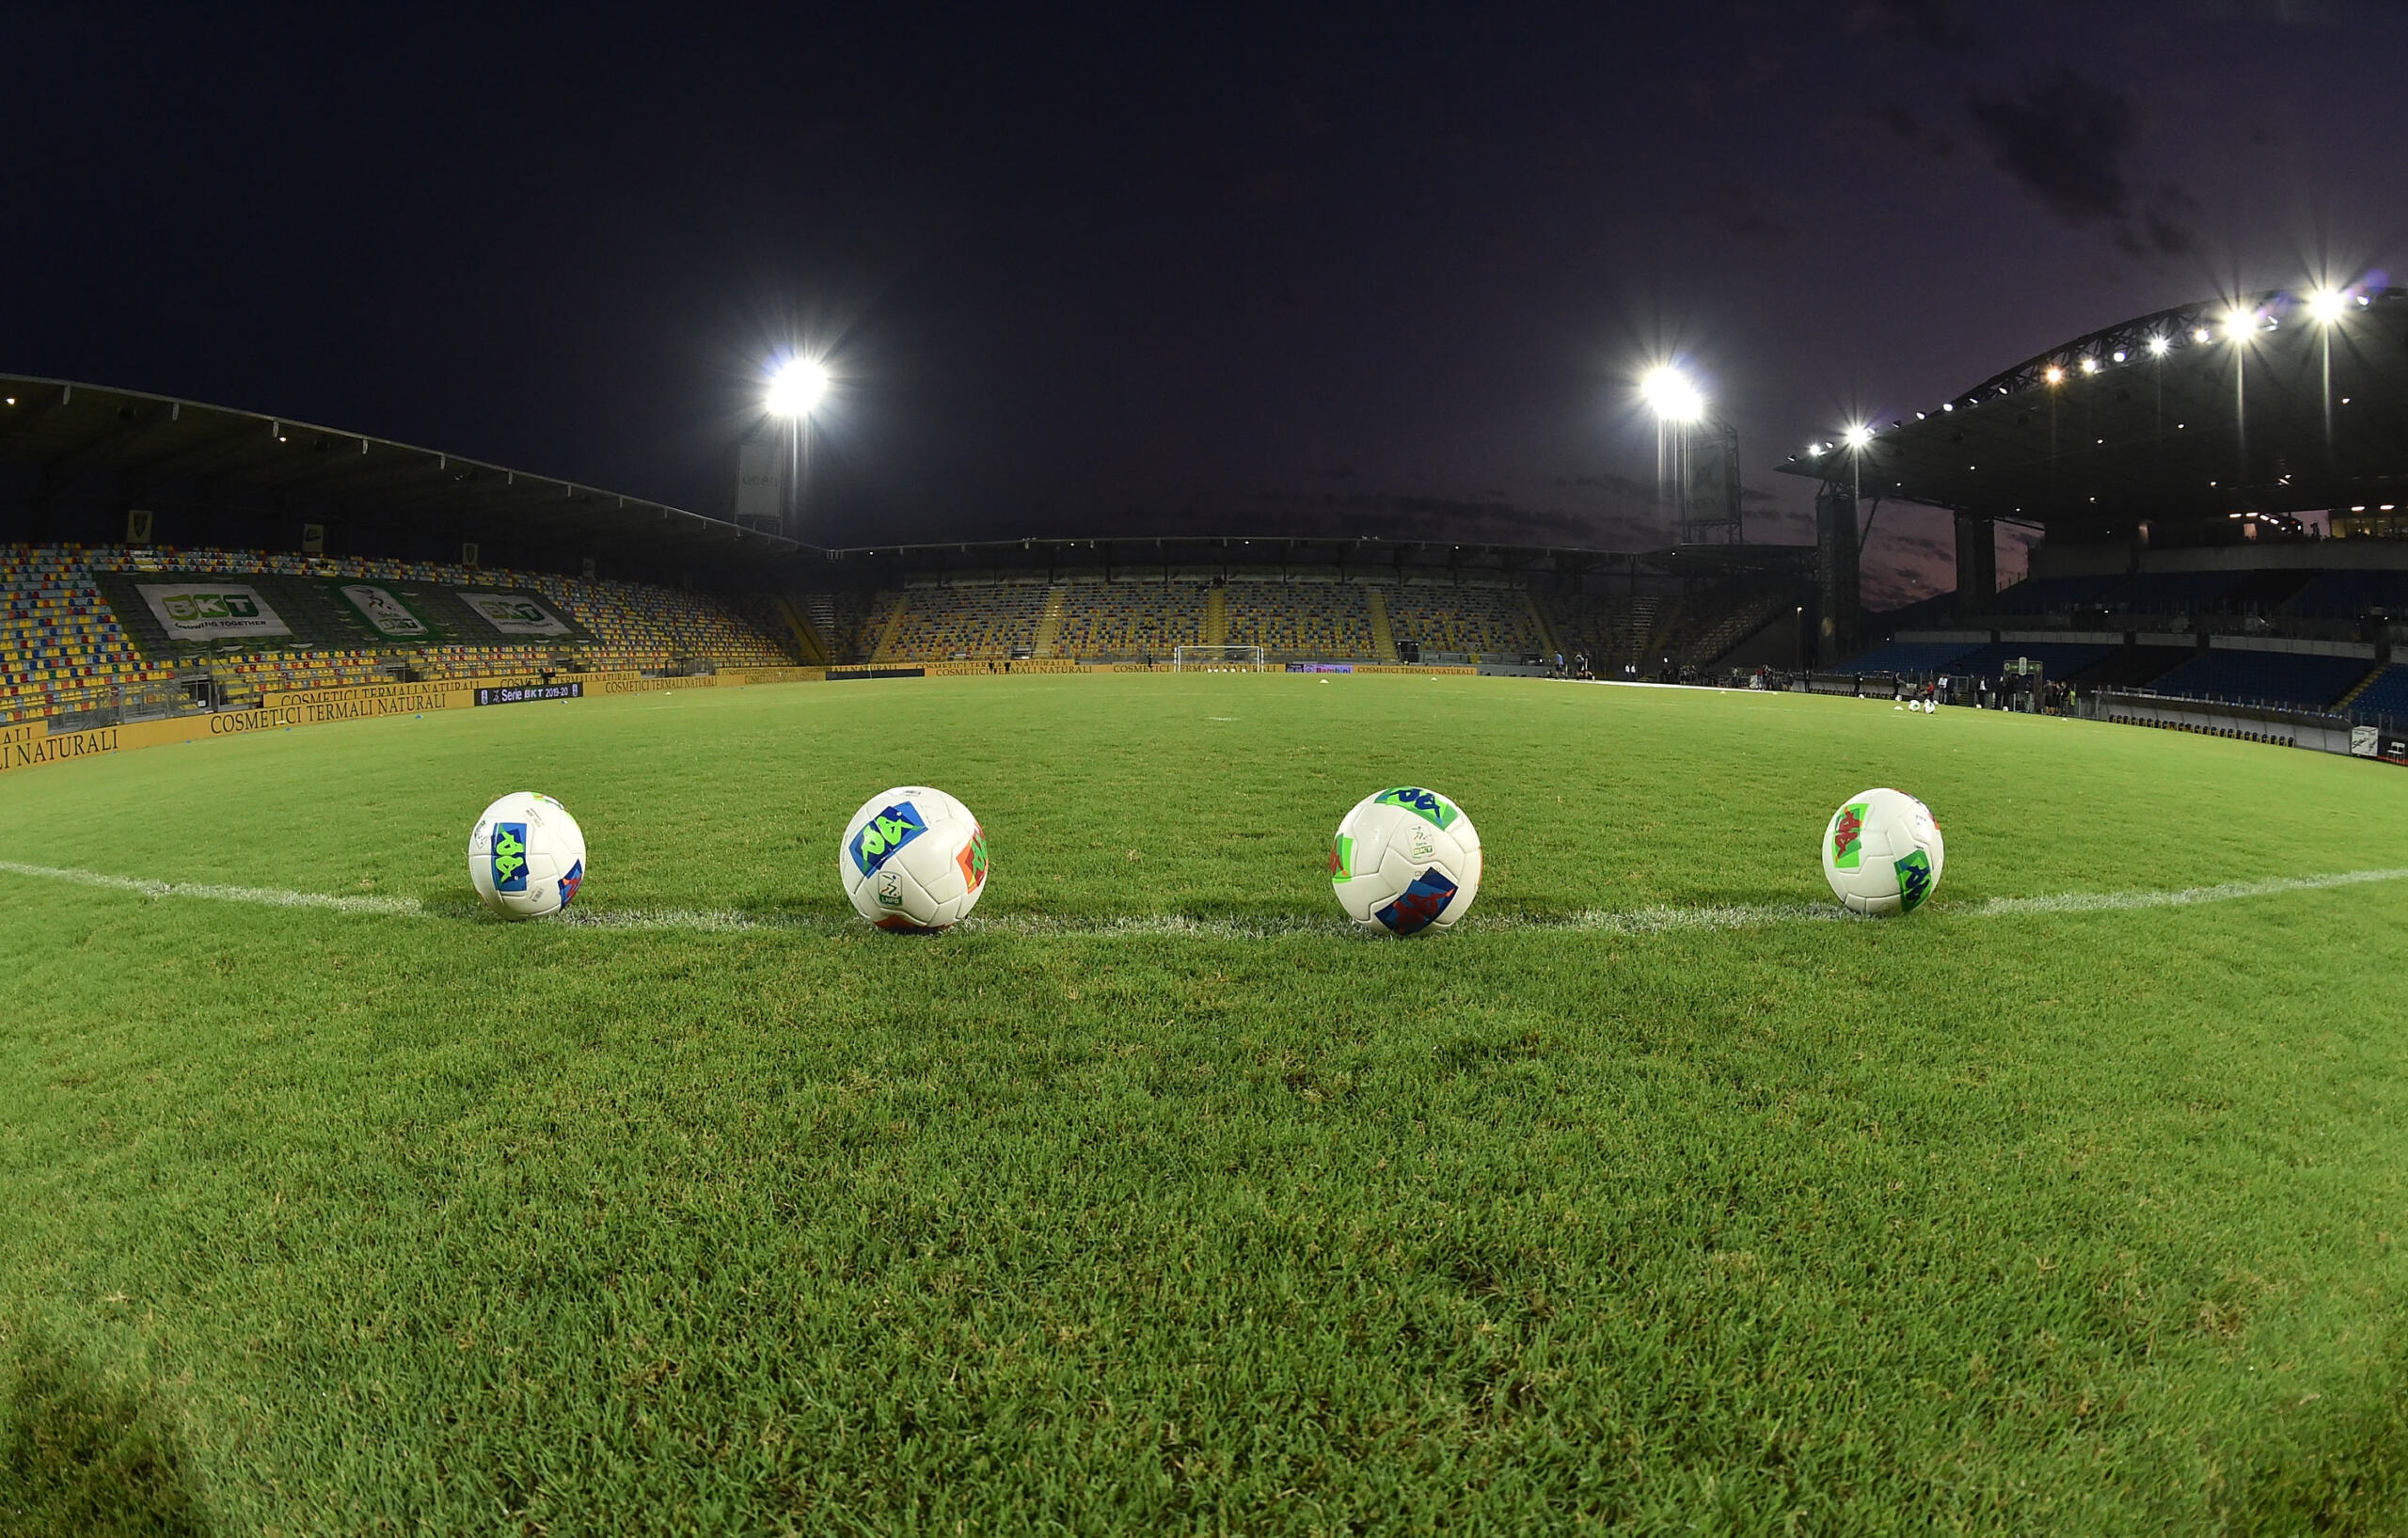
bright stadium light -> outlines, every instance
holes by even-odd
[[[2258,329],[2258,317],[2256,312],[2236,308],[2226,313],[2223,323],[2226,339],[2236,343],[2244,341]]]
[[[1703,394],[1691,381],[1676,368],[1664,366],[1650,371],[1640,381],[1641,394],[1657,417],[1668,421],[1685,422],[1697,420],[1703,414],[1705,404]]]
[[[2096,358],[2085,357],[2081,361],[2081,372],[2086,375],[2096,373],[2099,369],[2099,364]]]
[[[2205,343],[2211,340],[2211,333],[2205,327],[2198,327],[2193,333],[2193,341],[2197,343]]]
[[[2162,336],[2151,336],[2147,346],[2151,355],[2162,357],[2170,349],[2170,341]]]
[[[2346,312],[2350,295],[2338,291],[2326,290],[2317,292],[2309,296],[2307,307],[2312,317],[2321,323],[2328,325],[2335,323]]]
[[[1848,428],[1846,435],[1846,440],[1850,448],[1860,449],[1869,442],[1874,435],[1873,430],[1870,426],[1859,423]]]
[[[830,383],[830,375],[824,365],[815,359],[795,358],[779,367],[770,377],[766,401],[767,408],[771,415],[791,418],[806,417],[824,398]]]
[[[2063,382],[2064,377],[2064,372],[2062,368],[2052,364],[2044,371],[2044,377],[2047,383],[2053,385]]]

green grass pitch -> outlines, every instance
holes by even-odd
[[[1088,676],[694,690],[311,729],[13,774],[0,782],[0,862],[259,892],[159,896],[0,870],[0,1532],[434,1533],[1772,1531],[2399,1531],[2408,1513],[2408,878],[2270,893],[2270,879],[2408,871],[2408,775],[2331,756],[2087,723],[1806,698],[1412,676]],[[1390,943],[1344,931],[1323,874],[1329,833],[1354,801],[1388,784],[1431,784],[1464,803],[1488,852],[1479,904],[1452,935]],[[989,828],[996,869],[974,924],[935,940],[878,935],[848,917],[833,868],[843,819],[877,789],[925,780],[963,797]],[[501,925],[472,906],[461,850],[477,810],[515,787],[559,795],[589,833],[582,914],[644,923]],[[1938,896],[1905,922],[1829,921],[1815,839],[1843,797],[1881,783],[1923,796],[1949,839]],[[384,912],[274,905],[274,892],[390,898]],[[2133,906],[2005,901],[2106,893]]]

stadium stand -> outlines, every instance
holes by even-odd
[[[1202,642],[1208,593],[1203,583],[1136,580],[1107,582],[1075,582],[1067,585],[1057,653],[1069,657],[1129,659],[1169,657],[1174,646]]]
[[[2240,572],[2147,572],[2133,577],[2103,597],[2102,606],[2113,612],[2147,615],[2186,614],[2210,608],[2231,593],[2242,581]]]
[[[2284,613],[2308,618],[2353,619],[2376,610],[2395,615],[2408,615],[2408,571],[2321,571],[2284,605]]]
[[[2194,647],[2157,646],[2131,646],[2117,649],[2066,679],[2083,689],[2143,687],[2198,655]]]
[[[1891,642],[1841,665],[1836,671],[1860,674],[1892,674],[1903,675],[1935,673],[1954,666],[1958,658],[1973,651],[1978,643],[1953,642]]]
[[[1038,620],[1045,605],[1047,587],[1032,583],[912,589],[906,593],[903,621],[880,654],[883,659],[924,661],[958,659],[1005,658],[1032,652]]]
[[[777,666],[791,660],[768,633],[694,595],[648,585],[445,564],[213,549],[66,546],[0,547],[0,719],[13,723],[121,701],[131,688],[166,689],[211,679],[221,700],[238,704],[266,691],[329,687],[403,676],[451,678],[531,672],[547,669],[657,671],[695,666]],[[535,591],[586,634],[515,645],[445,642],[419,647],[373,643],[364,626],[342,616],[307,579],[327,578]],[[140,576],[165,572],[206,573],[244,579],[258,586],[295,633],[276,642],[220,642],[214,647],[172,642],[145,607],[107,593]],[[465,631],[470,621],[432,594],[424,600],[436,618]]]
[[[1391,632],[1399,642],[1416,642],[1426,651],[1475,655],[1488,660],[1514,659],[1542,650],[1524,595],[1516,589],[1405,581],[1386,594]]]
[[[173,665],[146,661],[135,652],[74,547],[0,547],[0,724],[42,718],[83,707],[131,687],[172,684],[177,674]]]
[[[1359,658],[1373,656],[1373,635],[1368,599],[1362,587],[1351,584],[1233,581],[1227,588],[1229,643],[1259,644],[1273,657],[1321,658]]]
[[[2282,652],[2221,650],[2199,653],[2156,680],[2151,687],[2158,693],[2319,709],[2334,705],[2371,670],[2364,659]]]
[[[1981,606],[1982,611],[2004,615],[2035,615],[2067,611],[2076,605],[2100,603],[2108,593],[2127,579],[2121,574],[2030,579],[1999,592],[1991,602]]]
[[[2350,707],[2354,715],[2394,719],[2408,718],[2408,665],[2393,664],[2386,667],[2350,701]]]
[[[1656,648],[1663,600],[1651,595],[1619,598],[1585,594],[1553,595],[1544,606],[1559,647],[1569,660],[1576,654],[1587,654],[1599,675],[1620,671],[1625,663],[1650,668],[1659,663],[1662,656]]]
[[[2019,657],[2039,663],[2050,682],[2062,681],[2112,658],[2120,648],[2115,645],[2059,642],[2000,642],[1981,645],[1950,660],[1945,671],[1981,676],[1998,676]]]

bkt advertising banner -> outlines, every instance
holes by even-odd
[[[231,582],[136,583],[140,595],[173,640],[205,641],[224,637],[286,636],[293,633],[254,587]]]
[[[570,627],[533,597],[522,593],[459,591],[456,596],[502,634],[520,636],[563,636],[571,633]]]
[[[379,635],[395,640],[425,641],[431,637],[431,626],[400,596],[387,586],[370,582],[341,582],[335,584],[338,595]]]

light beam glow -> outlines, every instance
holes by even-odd
[[[1652,370],[1641,378],[1640,387],[1642,396],[1658,418],[1670,421],[1690,421],[1702,417],[1705,407],[1704,397],[1695,385],[1675,367],[1662,366]]]
[[[770,414],[783,417],[807,416],[824,398],[830,384],[830,374],[824,364],[811,358],[794,358],[780,366],[770,376],[765,404]]]

